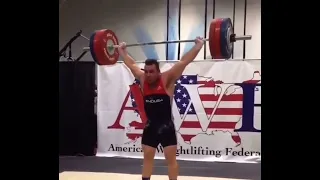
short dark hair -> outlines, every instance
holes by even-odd
[[[145,65],[155,65],[158,71],[160,71],[159,64],[159,62],[155,59],[146,59],[145,61]]]

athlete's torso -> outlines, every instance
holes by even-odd
[[[171,97],[167,94],[166,89],[161,78],[160,79],[156,87],[151,89],[148,83],[144,82],[143,86],[144,104],[145,112],[150,123],[157,123],[155,124],[161,123],[159,124],[166,123],[172,121],[171,102]]]

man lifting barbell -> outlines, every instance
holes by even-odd
[[[85,47],[84,50],[90,50],[93,60],[99,65],[114,65],[118,60],[120,54],[123,58],[125,63],[135,77],[140,80],[141,88],[143,93],[145,110],[148,120],[143,131],[142,142],[144,157],[143,163],[142,180],[149,180],[152,174],[154,158],[157,146],[160,144],[164,147],[164,154],[167,161],[169,170],[168,174],[170,180],[176,180],[178,175],[178,165],[176,159],[177,144],[176,133],[171,112],[171,105],[176,81],[180,78],[186,66],[195,59],[205,41],[209,41],[209,48],[213,59],[230,59],[233,48],[233,43],[239,40],[251,40],[251,35],[237,36],[233,33],[233,27],[230,18],[218,18],[212,20],[209,29],[209,39],[196,38],[194,47],[182,57],[180,61],[175,64],[171,69],[161,73],[157,60],[147,59],[145,62],[144,72],[135,64],[135,60],[127,54],[126,47],[173,43],[192,42],[195,40],[182,40],[170,41],[152,42],[131,44],[119,43],[117,38],[114,32],[108,29],[99,30],[93,33],[90,38],[90,47]]]
[[[139,80],[144,99],[145,112],[147,116],[148,120],[143,131],[142,140],[142,144],[144,160],[143,161],[142,180],[149,180],[152,174],[154,158],[157,146],[161,144],[164,149],[164,153],[168,166],[168,175],[170,180],[177,180],[178,172],[178,165],[176,159],[177,145],[176,130],[173,122],[171,109],[172,110],[171,104],[173,97],[176,82],[180,77],[188,64],[193,61],[201,49],[204,43],[203,38],[197,37],[193,48],[182,57],[180,61],[175,64],[172,68],[164,72],[160,72],[159,63],[153,59],[147,59],[145,62],[144,71],[142,71],[133,58],[129,56],[126,50],[126,43],[120,43],[118,50],[119,53],[123,58],[124,63],[131,71],[135,78]]]

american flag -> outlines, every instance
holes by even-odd
[[[214,114],[214,115],[208,127],[204,133],[201,128],[199,121],[199,117],[195,108],[194,103],[189,99],[193,99],[192,98],[185,87],[182,85],[191,84],[199,84],[198,91],[201,101],[202,105],[204,109],[208,119],[209,119],[212,113],[220,95],[219,89],[216,84],[223,83],[222,81],[213,81],[212,79],[195,75],[182,75],[175,85],[174,99],[181,117],[185,117],[178,131],[181,135],[185,142],[189,143],[193,137],[200,133],[204,134],[203,133],[211,134],[215,131],[220,131],[229,132],[231,136],[235,143],[240,144],[241,140],[237,132],[234,132],[236,124],[242,116],[242,91],[240,87],[233,88],[231,94],[227,95],[223,95],[220,103]],[[127,133],[128,137],[136,138],[141,136],[142,129],[136,127],[135,129]],[[132,107],[136,107],[135,99],[130,92],[130,94]],[[136,80],[132,83],[139,85],[140,81]],[[139,114],[138,110],[135,112]]]
[[[199,120],[199,115],[196,110],[194,106],[194,102],[190,101],[191,97],[187,90],[183,85],[190,84],[199,84],[198,91],[202,105],[206,114],[207,118],[209,119],[212,113],[220,95],[219,89],[216,85],[223,82],[221,81],[215,81],[209,78],[203,77],[196,75],[183,75],[176,83],[174,98],[181,116],[186,116],[180,127],[179,132],[184,140],[188,142],[199,133],[204,133],[201,128]],[[220,130],[231,133],[232,139],[239,145],[241,141],[237,132],[234,131],[236,124],[240,119],[242,115],[242,92],[241,88],[232,89],[232,94],[228,95],[223,95],[220,103],[214,114],[214,115],[205,133],[210,134],[214,131]]]

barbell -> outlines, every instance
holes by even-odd
[[[233,47],[233,43],[240,40],[250,40],[252,39],[251,35],[237,36],[233,32],[233,28],[232,23],[230,18],[218,18],[212,20],[209,27],[209,38],[204,40],[209,42],[209,47],[211,55],[213,59],[230,59],[232,53]],[[96,30],[90,37],[89,47],[84,47],[83,50],[86,51],[90,50],[92,56],[94,61],[99,65],[110,65],[114,64],[118,61],[119,57],[119,53],[117,48],[119,47],[119,42],[117,37],[114,32],[108,29]],[[161,44],[176,43],[193,42],[196,40],[176,40],[174,41],[169,41],[149,42],[143,43],[127,44],[126,47],[140,46]]]

